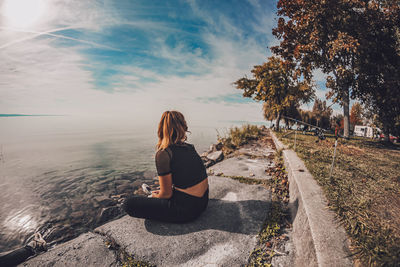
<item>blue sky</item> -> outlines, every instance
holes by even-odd
[[[135,116],[137,120],[157,119],[164,110],[178,109],[195,120],[237,120],[262,121],[261,104],[241,97],[241,92],[232,86],[232,82],[250,73],[251,67],[263,63],[270,54],[268,47],[277,43],[271,33],[275,23],[276,1],[241,0],[233,1],[208,1],[204,0],[172,1],[156,1],[116,0],[112,1],[48,0],[2,0],[0,4],[0,58],[2,62],[0,69],[0,113],[56,114],[110,116]],[[316,79],[322,81],[323,75],[318,73]],[[318,90],[318,96],[324,96],[323,90]]]

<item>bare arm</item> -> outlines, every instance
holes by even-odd
[[[160,186],[160,190],[158,191],[153,191],[152,193],[152,197],[156,198],[160,198],[167,199],[171,198],[172,194],[172,175],[171,173],[163,176],[158,176]]]

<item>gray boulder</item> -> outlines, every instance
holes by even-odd
[[[214,161],[214,162],[218,162],[222,160],[224,157],[223,152],[221,151],[214,151],[216,152],[209,153],[207,156],[208,159]]]

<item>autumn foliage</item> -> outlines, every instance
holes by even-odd
[[[300,81],[294,70],[294,64],[290,62],[282,60],[277,57],[270,57],[267,62],[261,65],[256,65],[251,71],[253,77],[251,78],[244,77],[233,83],[237,89],[243,90],[243,97],[250,97],[257,101],[264,101],[264,112],[268,118],[276,118],[276,126],[279,130],[279,123],[284,112],[300,103],[308,102],[313,98],[314,92],[312,84],[306,80]]]

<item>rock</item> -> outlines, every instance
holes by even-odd
[[[117,192],[122,193],[127,192],[132,190],[134,188],[129,184],[122,184],[124,185],[120,185],[116,187]]]
[[[95,197],[94,200],[100,205],[104,207],[112,206],[116,204],[115,200],[109,198],[105,196],[97,196],[99,197]]]
[[[212,161],[217,162],[221,161],[224,157],[223,152],[221,151],[217,151],[213,152],[207,155],[207,158]]]
[[[207,157],[208,153],[209,152],[205,152],[200,155],[200,156],[202,159]]]
[[[211,145],[208,152],[205,153],[209,153],[217,151],[220,151],[222,149],[223,145],[220,141],[219,143]]]
[[[128,179],[117,179],[119,180],[115,180],[115,184],[118,185],[120,185],[132,183],[132,181]]]
[[[219,151],[220,150],[223,148],[223,144],[220,142],[215,145],[215,149]]]
[[[107,248],[105,244],[107,240],[102,236],[92,233],[87,233],[81,235],[77,238],[48,250],[47,252],[38,255],[21,264],[21,266],[27,266],[31,267],[36,266],[46,267],[55,266],[119,266],[117,257],[115,253]]]
[[[97,224],[101,224],[114,218],[121,214],[122,212],[121,208],[117,206],[113,206],[111,207],[103,208],[97,220]]]
[[[122,193],[122,194],[113,195],[109,196],[114,200],[116,200],[127,197],[127,194],[126,193]]]
[[[82,219],[80,218],[83,218],[85,214],[83,211],[76,211],[72,213],[71,213],[70,217]]]
[[[213,161],[209,161],[205,163],[204,164],[206,168],[207,168],[215,164],[214,163]]]
[[[210,191],[210,199],[207,209],[199,218],[192,222],[183,224],[173,224],[135,218],[127,216],[99,227],[94,231],[106,234],[118,242],[120,246],[124,248],[127,253],[134,254],[136,259],[143,260],[158,266],[246,266],[248,257],[257,242],[257,236],[269,209],[271,199],[270,194],[263,186],[242,184],[229,178],[209,177]]]

